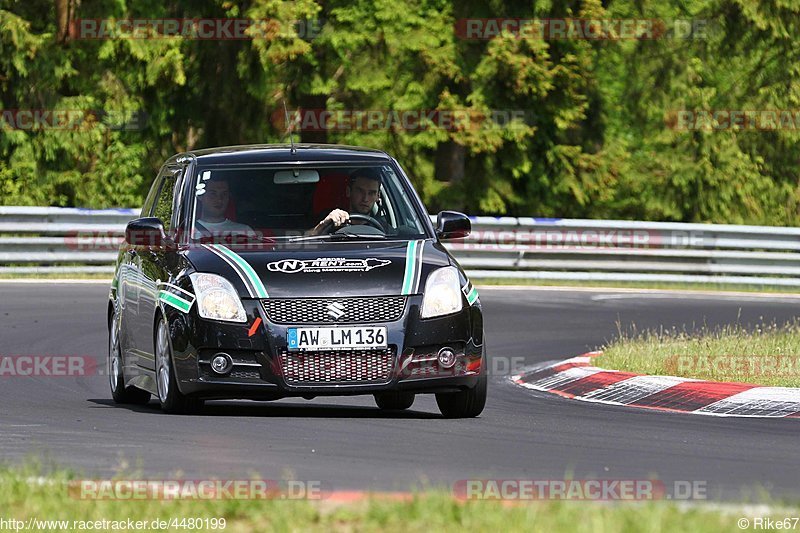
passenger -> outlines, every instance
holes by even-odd
[[[225,216],[230,202],[230,187],[228,181],[218,179],[205,182],[205,192],[196,198],[200,209],[196,222],[196,228],[204,236],[209,236],[215,239],[219,237],[224,239],[236,235],[256,235],[250,226],[232,221]]]

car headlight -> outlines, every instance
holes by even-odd
[[[247,321],[246,314],[238,294],[228,280],[218,275],[205,273],[194,273],[190,276],[195,292],[199,315],[203,318],[217,320],[243,323]]]
[[[421,312],[421,318],[428,318],[450,314],[460,311],[463,305],[458,273],[454,267],[443,267],[433,272],[427,279]]]

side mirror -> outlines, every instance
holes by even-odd
[[[161,247],[170,243],[170,239],[167,237],[164,226],[160,219],[153,217],[134,219],[127,224],[125,232],[125,241],[132,246],[141,246],[151,248],[156,248]]]
[[[437,222],[436,231],[437,237],[441,240],[447,240],[465,238],[471,233],[471,222],[467,216],[461,213],[450,211],[440,211],[437,216]]]

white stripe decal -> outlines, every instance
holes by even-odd
[[[470,281],[466,281],[468,282],[462,287],[462,291],[467,299],[470,306],[474,304],[477,300],[479,296],[477,291]]]
[[[248,279],[238,266],[230,259],[226,255],[210,246],[211,245],[203,245],[206,249],[210,251],[219,257],[227,264],[232,268],[235,273],[239,276],[250,296],[254,298],[256,297],[255,292]]]
[[[415,250],[419,241],[409,241],[407,245],[404,273],[404,277],[401,292],[404,296],[412,293],[413,272],[415,264],[414,257],[415,259]]]
[[[425,240],[417,241],[417,245],[415,251],[417,257],[415,263],[416,267],[415,274],[415,279],[412,293],[418,293],[420,288],[421,273],[423,264],[423,257],[425,246]]]
[[[169,283],[165,282],[161,282],[156,285],[159,287],[167,287],[176,291],[188,297],[189,300],[195,298],[195,295],[188,291],[176,285]]]
[[[254,288],[256,297],[261,298],[267,298],[269,297],[265,287],[258,275],[247,261],[239,255],[225,246],[217,244],[219,245],[212,245],[224,254],[240,267],[242,271],[249,279],[253,288]]]
[[[169,292],[161,290],[159,293],[159,301],[183,312],[188,313],[194,302],[194,298],[192,301],[188,301],[181,297]]]

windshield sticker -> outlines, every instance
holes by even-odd
[[[206,192],[205,188],[206,186],[204,182],[211,178],[211,171],[206,170],[202,174],[198,175],[198,180],[196,186],[196,196],[202,196]]]
[[[391,260],[386,260],[373,258],[363,259],[331,258],[319,258],[311,260],[302,260],[286,259],[269,263],[267,265],[268,270],[272,272],[292,273],[351,272],[366,272],[376,268],[382,267],[390,264]]]

